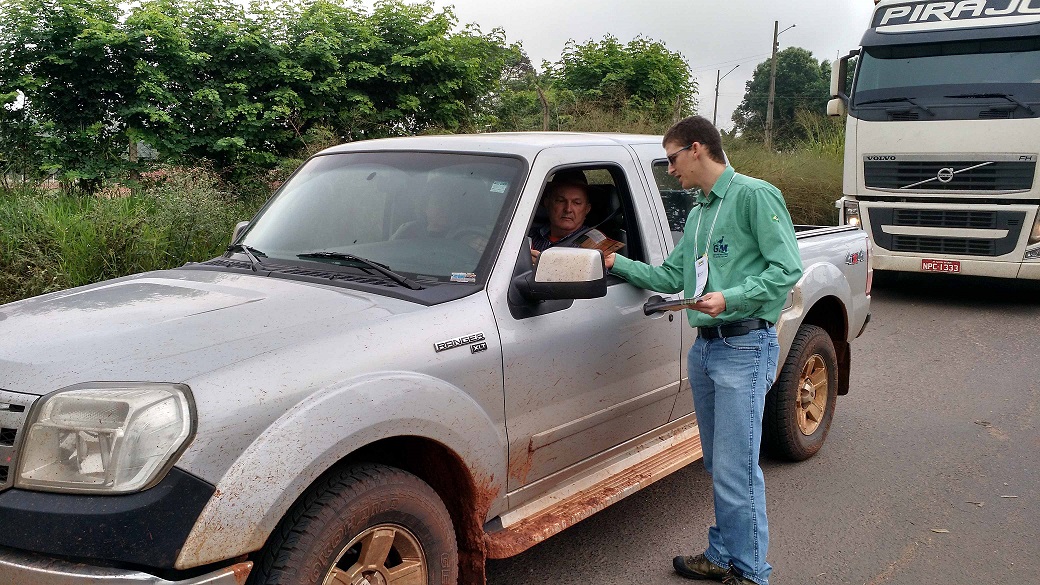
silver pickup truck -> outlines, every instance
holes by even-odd
[[[680,313],[655,310],[668,301],[604,271],[599,251],[576,247],[551,247],[533,269],[528,234],[543,219],[539,200],[548,181],[561,171],[584,174],[593,206],[585,223],[623,244],[626,256],[659,265],[681,235],[693,198],[671,181],[659,136],[530,133],[408,138],[359,142],[329,149],[309,159],[250,222],[240,224],[226,256],[172,270],[140,274],[0,306],[0,582],[5,585],[168,584],[420,584],[483,583],[485,559],[515,555],[702,456],[684,358],[695,334]],[[825,440],[838,396],[849,392],[850,344],[869,321],[870,253],[867,238],[859,228],[797,228],[805,271],[778,323],[783,359],[767,404],[764,448],[780,458],[799,460],[812,456]]]

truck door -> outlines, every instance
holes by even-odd
[[[687,218],[696,201],[693,191],[684,190],[677,179],[668,174],[668,163],[663,149],[659,145],[645,144],[638,144],[631,147],[636,153],[646,180],[646,185],[650,193],[651,204],[657,206],[658,212],[663,217],[662,224],[667,224],[667,250],[670,252],[683,236]],[[683,311],[675,316],[683,322],[681,329],[682,340],[679,350],[680,375],[681,384],[670,419],[675,420],[690,414],[694,411],[693,398],[688,376],[687,363],[688,353],[697,336],[696,330],[687,325],[687,317]],[[682,298],[682,292],[674,295],[666,295],[667,298]]]
[[[508,309],[509,278],[497,270],[488,288],[503,342],[505,409],[509,447],[508,489],[512,491],[580,463],[593,464],[596,456],[667,423],[678,387],[680,321],[665,315],[645,316],[641,308],[650,294],[610,275],[606,297],[592,300],[548,301],[522,315]],[[662,231],[650,207],[638,171],[628,151],[620,146],[547,149],[537,156],[502,255],[503,259],[528,253],[527,230],[537,219],[537,209],[546,181],[562,169],[581,170],[587,178],[593,209],[586,221],[613,238],[626,242],[625,255],[656,263],[663,261]],[[545,489],[571,475],[566,473],[545,482]],[[582,160],[603,162],[574,163]]]

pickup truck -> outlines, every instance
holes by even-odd
[[[679,238],[694,199],[669,177],[660,137],[613,134],[519,133],[372,140],[330,148],[307,160],[252,219],[237,226],[227,255],[171,270],[139,274],[0,306],[0,583],[7,585],[153,584],[418,584],[483,583],[485,559],[513,556],[702,456],[684,359],[696,333],[677,312],[655,310],[668,301],[606,272],[599,251],[576,247],[550,247],[533,266],[528,235],[543,213],[539,202],[548,181],[561,171],[584,174],[593,207],[585,222],[623,245],[626,256],[659,265]],[[867,235],[856,227],[797,227],[805,271],[778,322],[781,353],[777,382],[769,392],[763,446],[782,459],[801,460],[812,456],[825,440],[838,396],[849,392],[850,345],[868,322],[871,276]]]

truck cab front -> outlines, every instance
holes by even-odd
[[[1037,181],[1040,125],[1040,11],[1030,1],[992,0],[981,2],[880,2],[858,51],[841,60],[833,69],[831,115],[847,113],[844,194],[840,202],[842,223],[862,226],[872,236],[877,269],[916,272],[943,272],[1014,278],[1040,279],[1040,185]],[[846,72],[852,56],[857,56],[855,80],[847,95],[845,89]]]

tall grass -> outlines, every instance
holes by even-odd
[[[236,196],[222,189],[222,184],[212,173],[197,169],[166,169],[157,176],[131,188],[103,190],[95,196],[86,197],[27,187],[0,191],[0,303],[143,271],[168,268],[217,256],[228,243],[234,223],[252,216],[264,198],[254,195]]]
[[[731,140],[724,145],[733,167],[740,173],[765,180],[779,188],[783,195],[795,224],[836,225],[838,213],[833,203],[841,197],[842,187],[843,161],[840,154],[819,154],[804,150],[785,152],[769,151],[760,143]]]

